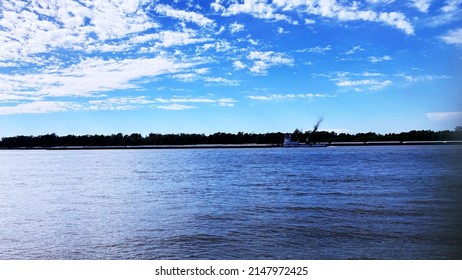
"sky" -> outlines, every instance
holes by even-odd
[[[118,0],[1,0],[0,5],[0,136],[55,134],[62,135],[129,133],[186,133],[245,132],[252,133],[304,131],[311,130],[319,118],[324,118],[319,129],[341,133],[376,132],[382,134],[418,130],[452,130],[462,123],[462,0],[413,0],[409,1],[379,0],[346,1],[340,0],[237,0],[187,1]]]

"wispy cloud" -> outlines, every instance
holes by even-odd
[[[273,2],[276,6],[284,11],[286,11],[298,8],[301,13],[311,14],[327,18],[335,18],[341,21],[358,21],[381,22],[401,30],[410,35],[414,34],[414,29],[411,23],[403,13],[394,11],[390,12],[376,12],[372,10],[360,8],[359,2],[352,2],[351,5],[347,5],[341,4],[336,1],[326,1],[322,0],[306,1],[279,0]],[[391,2],[389,1],[368,1],[371,2]]]
[[[462,18],[462,0],[446,0],[441,8],[436,13],[429,17],[424,20],[424,25],[432,27],[437,27],[442,26],[458,21]]]
[[[233,80],[221,77],[206,77],[205,76],[204,81],[213,84],[219,84],[231,86],[235,86],[239,85],[239,81],[235,80]]]
[[[405,79],[408,82],[413,83],[420,82],[431,81],[442,80],[451,79],[451,77],[446,75],[412,75],[400,74],[396,74],[397,77],[401,77]]]
[[[337,82],[336,85],[340,87],[350,87],[367,86],[368,89],[373,90],[380,90],[384,88],[393,84],[394,83],[390,80],[381,80],[369,79],[366,79],[362,80],[346,80]]]
[[[394,0],[367,0],[365,1],[373,4],[383,4],[387,5],[392,3],[396,1]]]
[[[390,55],[386,55],[381,57],[373,56],[368,57],[368,60],[373,63],[381,62],[384,61],[388,61],[392,60],[392,57],[388,56]]]
[[[281,101],[285,100],[304,99],[322,98],[331,97],[335,97],[334,95],[318,94],[309,93],[307,94],[280,94],[260,95],[249,95],[246,97],[252,100],[267,101]]]
[[[34,101],[34,102],[19,104],[12,106],[0,106],[0,115],[30,114],[39,114],[50,113],[63,112],[71,110],[79,110],[82,108],[82,104],[72,102],[54,101]]]
[[[462,4],[462,0],[446,0],[445,3],[445,5],[440,9],[445,13],[450,13],[455,12],[459,9],[461,4]]]
[[[173,59],[162,57],[154,58],[126,59],[119,60],[113,59],[106,60],[99,58],[88,58],[81,61],[79,63],[66,68],[45,69],[38,73],[18,75],[8,75],[0,74],[2,81],[0,85],[0,94],[4,94],[8,93],[10,96],[27,97],[45,97],[49,96],[58,97],[72,97],[81,96],[86,97],[114,90],[123,89],[132,89],[138,87],[137,82],[140,78],[149,77],[155,77],[164,74],[177,72],[183,69],[192,67],[195,64],[177,62]]]
[[[441,36],[441,38],[445,43],[450,44],[458,45],[462,45],[462,28],[458,28],[456,29],[455,29],[448,31],[445,35]]]
[[[88,110],[96,110],[98,111],[103,110],[118,111],[133,110],[141,108],[148,104],[152,104],[154,101],[150,100],[145,96],[138,96],[136,97],[116,97],[104,99],[92,100],[89,101],[88,104],[82,104],[82,107],[79,109]]]
[[[274,7],[265,1],[255,0],[246,0],[242,3],[237,3],[235,2],[226,7],[227,6],[222,5],[221,1],[217,0],[212,4],[212,8],[217,12],[222,12],[222,16],[229,16],[241,14],[250,14],[257,18],[269,20],[282,21],[291,21],[289,17],[281,13],[278,13]]]
[[[168,30],[159,32],[156,37],[160,40],[156,43],[156,47],[163,47],[168,48],[174,46],[181,46],[200,43],[208,42],[212,40],[212,39],[206,37],[202,37],[198,36],[197,31],[190,29],[184,29],[181,31],[172,31]]]
[[[237,101],[231,98],[209,99],[205,98],[191,99],[174,98],[170,100],[156,100],[162,103],[169,103],[169,104],[153,105],[154,108],[166,110],[171,110],[175,111],[193,109],[198,107],[191,104],[202,103],[211,103],[221,107],[233,107]],[[170,103],[169,102],[174,102]]]
[[[421,12],[423,13],[427,13],[431,5],[432,0],[412,0],[411,3],[413,6]]]
[[[210,26],[214,26],[215,25],[214,21],[206,17],[199,13],[195,12],[185,11],[181,10],[177,10],[168,5],[163,4],[159,4],[155,6],[154,10],[158,13],[184,21],[192,22],[202,27]]]
[[[155,106],[155,108],[160,109],[172,111],[179,111],[183,110],[192,109],[196,108],[196,107],[189,105],[182,104],[178,104],[174,103],[174,104],[163,105],[159,105]]]
[[[414,28],[410,22],[403,13],[394,11],[390,12],[377,12],[367,9],[360,9],[358,2],[352,2],[351,5],[336,2],[338,1],[328,1],[322,0],[304,1],[282,0],[269,2],[260,0],[245,0],[241,3],[232,2],[228,5],[219,0],[216,0],[211,6],[216,12],[220,12],[224,16],[228,16],[240,14],[249,14],[257,18],[278,21],[286,21],[293,24],[299,23],[290,16],[284,13],[295,10],[300,14],[314,15],[327,18],[334,18],[340,21],[358,21],[381,22],[401,30],[410,35],[414,34]],[[312,19],[305,19],[305,23],[313,23]],[[368,1],[371,2],[393,2],[391,1]],[[418,6],[423,8],[423,4]]]
[[[233,67],[237,70],[245,69],[247,66],[243,63],[240,61],[238,60],[233,62]]]
[[[432,112],[426,114],[427,118],[433,121],[462,121],[462,112]]]
[[[238,102],[236,99],[227,97],[216,98],[212,97],[183,97],[177,96],[179,97],[165,98],[154,98],[153,102],[165,104],[170,103],[169,105],[183,104],[186,103],[195,104],[199,103],[208,104],[214,104],[219,106],[230,107],[234,106],[234,104]],[[159,106],[169,106],[167,105],[158,105],[157,108],[159,108]],[[191,108],[195,106],[190,106]]]
[[[236,22],[229,24],[230,32],[232,33],[236,33],[244,30],[245,26],[242,24]]]
[[[57,49],[65,49],[83,51],[94,49],[101,49],[101,45],[106,45],[111,40],[123,39],[160,26],[153,20],[140,8],[145,1],[138,1],[134,0],[117,3],[106,1],[99,1],[91,3],[72,1],[49,1],[45,6],[36,1],[30,2],[2,1],[2,15],[0,22],[2,29],[0,33],[0,60],[10,60],[32,62],[39,62],[35,56]]]
[[[270,67],[282,65],[293,65],[294,61],[292,58],[288,57],[284,54],[271,51],[262,52],[258,51],[251,51],[247,58],[252,61],[253,61],[253,65],[249,69],[251,73],[258,75],[265,75]]]
[[[332,46],[330,45],[324,46],[326,47],[319,46],[308,48],[301,50],[296,51],[299,52],[306,52],[311,53],[324,54],[328,51],[332,50]]]
[[[364,51],[363,47],[362,49],[361,46],[354,46],[353,48],[345,52],[346,55],[350,55],[354,54],[359,51]]]
[[[203,96],[191,97],[176,96],[169,98],[165,98],[159,97],[155,98],[151,98],[147,96],[129,96],[125,97],[115,97],[92,99],[84,102],[62,101],[47,101],[43,100],[29,101],[0,106],[0,115],[33,114],[41,114],[74,111],[120,111],[135,110],[145,108],[153,108],[167,110],[183,110],[196,108],[208,105],[223,107],[232,107],[238,102],[236,99],[228,97],[201,97]]]

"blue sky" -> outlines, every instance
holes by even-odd
[[[350,1],[334,0],[157,1],[149,0],[50,0],[36,1],[2,0],[0,4],[0,137],[17,135],[58,134],[164,133],[265,132],[289,132],[295,129],[310,130],[320,117],[324,118],[320,130],[354,133],[372,131],[380,133],[409,131],[414,129],[451,130],[462,123],[462,0],[415,0],[411,1],[377,0]]]

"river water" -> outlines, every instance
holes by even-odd
[[[462,259],[462,146],[387,146],[383,147],[344,147],[310,148],[128,150],[86,150],[64,151],[29,150],[0,150],[0,259],[371,259]]]

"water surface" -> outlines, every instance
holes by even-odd
[[[389,146],[385,147],[342,147],[286,149],[282,148],[252,149],[136,150],[18,151],[0,151],[0,259],[462,259],[462,152],[460,146]]]

